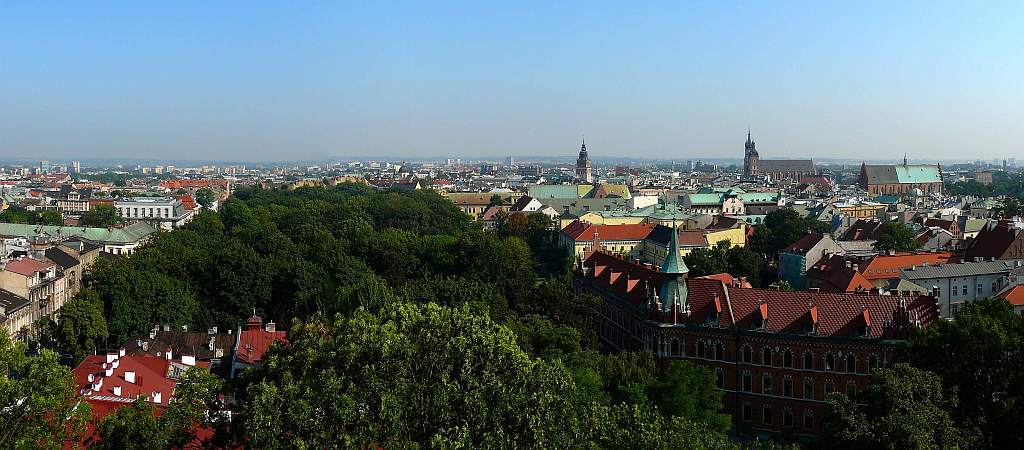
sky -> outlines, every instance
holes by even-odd
[[[574,155],[584,134],[592,157],[638,157],[672,159],[741,157],[746,131],[751,128],[762,158],[901,158],[905,152],[912,160],[1024,158],[1024,2],[818,1],[804,2],[599,2],[259,2],[17,2],[0,8],[0,159],[174,158],[265,161],[376,156],[394,158]]]

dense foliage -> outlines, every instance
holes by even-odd
[[[876,250],[883,251],[891,251],[903,252],[915,250],[921,247],[921,243],[916,240],[914,232],[906,225],[892,220],[881,225],[879,231],[878,240],[872,245]]]
[[[832,230],[830,224],[800,215],[800,213],[790,208],[782,208],[767,214],[762,223],[754,227],[754,233],[749,242],[750,249],[765,256],[770,260],[776,260],[779,251],[809,233],[828,233]]]
[[[158,324],[235,327],[253,311],[280,324],[292,323],[288,345],[272,347],[262,368],[251,370],[225,388],[234,400],[235,419],[218,437],[261,447],[318,448],[342,446],[423,447],[666,448],[683,442],[710,447],[732,447],[724,434],[729,424],[710,373],[685,362],[658,372],[649,353],[605,354],[599,351],[594,328],[596,297],[572,294],[567,255],[556,248],[552,223],[546,216],[514,214],[500,218],[494,231],[485,231],[447,200],[433,192],[395,192],[348,184],[330,188],[301,188],[293,191],[241,189],[216,212],[204,209],[185,228],[161,234],[129,257],[96,264],[85,282],[102,302],[112,342],[121,342]],[[118,431],[128,421],[113,418],[107,428]],[[145,442],[160,448],[171,444],[161,437]],[[120,430],[125,435],[147,431]]]
[[[869,389],[856,399],[858,406],[841,394],[834,394],[828,399],[833,412],[826,424],[829,432],[824,442],[829,448],[945,448],[957,446],[961,448],[1024,448],[1024,432],[1016,423],[1024,412],[1024,316],[1014,312],[1012,305],[1001,299],[987,299],[970,303],[959,311],[955,321],[939,321],[915,334],[900,358],[907,363],[898,363],[891,369],[876,369],[872,374]]]
[[[5,223],[15,223],[39,225],[63,225],[64,223],[62,214],[57,211],[47,211],[29,210],[23,207],[16,205],[7,205],[9,206],[0,213],[0,222]]]
[[[88,211],[83,212],[79,222],[82,226],[97,227],[109,227],[121,223],[123,220],[119,211],[113,205],[101,204],[93,207]]]

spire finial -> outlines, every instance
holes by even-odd
[[[905,166],[909,165],[908,164],[907,154],[905,153],[903,161],[903,165]]]

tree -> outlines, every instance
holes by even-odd
[[[198,204],[205,208],[210,208],[215,200],[215,196],[213,191],[209,188],[202,188],[196,191],[195,199]]]
[[[490,198],[489,202],[488,207],[505,205],[505,203],[502,197],[498,194],[493,194]]]
[[[857,405],[843,393],[833,392],[827,398],[830,412],[825,421],[826,434],[821,442],[829,448],[846,448],[850,449],[871,448],[902,449],[912,448],[925,449],[954,448],[961,444],[961,436],[948,412],[956,406],[956,398],[945,396],[941,378],[933,373],[915,368],[907,363],[897,363],[891,368],[877,368],[870,375],[865,391],[857,399]]]
[[[110,227],[121,223],[122,219],[119,211],[111,205],[100,204],[83,213],[80,219],[80,224],[84,226],[95,227]]]
[[[226,420],[220,420],[222,412],[216,398],[222,387],[221,380],[203,368],[191,367],[180,378],[174,389],[174,397],[162,415],[157,417],[155,407],[146,397],[141,397],[129,405],[124,406],[104,418],[97,430],[99,442],[89,444],[99,449],[121,449],[136,450],[170,448],[196,448],[211,442],[202,442],[198,437],[197,430],[202,427],[214,427],[221,431],[220,437],[226,435]]]
[[[735,276],[746,277],[751,284],[756,287],[761,287],[761,274],[766,268],[765,260],[758,254],[744,247],[733,247],[726,251],[726,257],[728,264],[728,273]]]
[[[918,249],[921,245],[916,239],[914,234],[911,229],[899,222],[888,222],[881,225],[878,239],[873,246],[876,250],[883,251],[909,251]]]
[[[754,227],[754,234],[749,243],[752,250],[765,256],[769,259],[774,259],[780,250],[809,233],[828,233],[832,230],[828,223],[802,216],[796,211],[790,208],[783,208],[771,212],[766,215],[763,223]]]
[[[1024,210],[1019,199],[1012,196],[1003,197],[1002,204],[997,209],[997,214],[1002,217],[1008,219],[1021,215],[1022,210]]]
[[[91,418],[91,409],[78,395],[76,384],[70,369],[59,364],[56,353],[44,349],[37,355],[27,355],[25,343],[11,341],[6,331],[0,334],[0,406],[0,423],[5,424],[0,430],[0,442],[4,448],[28,448],[61,449],[65,443],[70,444],[81,441],[87,421]]]
[[[473,448],[511,446],[561,448],[577,447],[578,417],[572,411],[573,383],[563,365],[532,359],[519,348],[512,333],[483,316],[471,314],[467,308],[447,308],[436,305],[393,304],[374,314],[362,309],[330,325],[315,321],[293,326],[287,347],[272,348],[265,358],[263,367],[245,377],[255,381],[247,386],[241,415],[249,445],[256,447],[300,447],[317,448],[365,446],[401,447],[416,446]]]
[[[106,321],[103,314],[103,305],[102,300],[96,292],[90,289],[82,289],[74,299],[63,306],[60,310],[60,319],[54,327],[53,337],[61,351],[72,354],[76,361],[80,361],[91,352],[100,347],[100,341],[108,336]]]
[[[651,390],[651,397],[663,413],[706,425],[709,429],[724,433],[729,430],[731,423],[729,416],[720,413],[722,406],[722,391],[716,388],[714,374],[709,370],[698,367],[687,361],[670,361],[668,366],[658,377]]]
[[[692,251],[684,257],[684,261],[689,271],[689,275],[695,277],[729,272],[729,262],[727,258],[728,241],[722,241],[711,247],[707,248],[699,248]]]
[[[957,391],[960,401],[952,412],[955,420],[979,435],[984,445],[999,448],[1018,448],[1024,446],[1024,430],[1013,425],[1024,413],[1024,317],[1014,312],[1012,305],[1001,299],[988,299],[972,302],[958,311],[955,321],[939,321],[911,337],[911,344],[903,356],[913,365],[939,374],[947,387]]]
[[[56,211],[50,211],[48,210],[41,213],[36,223],[38,224],[45,225],[60,226],[64,225],[64,221],[63,216],[60,212]]]

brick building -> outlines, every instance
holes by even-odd
[[[660,368],[673,359],[685,359],[714,372],[717,386],[724,391],[724,407],[741,433],[770,432],[792,437],[818,435],[826,410],[825,395],[835,389],[851,393],[864,389],[870,368],[888,366],[897,348],[914,327],[927,325],[938,319],[936,300],[919,294],[892,295],[833,293],[746,288],[715,278],[688,278],[685,264],[671,252],[661,268],[634,262],[597,250],[577,262],[574,279],[575,292],[592,292],[604,299],[598,310],[598,334],[610,350],[652,352]]]

